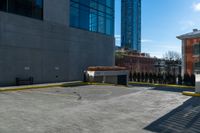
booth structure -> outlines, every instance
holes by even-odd
[[[126,68],[122,67],[110,67],[98,66],[96,67],[89,67],[86,73],[87,81],[91,82],[108,83],[118,85],[126,85],[127,87],[128,83],[128,78],[129,72]]]
[[[196,93],[200,93],[200,71],[199,71],[195,73],[195,91]]]
[[[200,71],[197,71],[196,69],[195,74],[195,92],[191,91],[193,92],[187,91],[183,91],[182,94],[188,96],[200,97]]]

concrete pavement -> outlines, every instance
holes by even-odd
[[[168,91],[163,91],[163,89],[148,87],[133,87],[111,86],[101,86],[89,85],[91,86],[71,87],[64,88],[62,87],[58,87],[42,89],[28,90],[8,92],[0,92],[0,133],[142,133],[155,132],[150,128],[146,128],[157,120],[183,104],[191,98],[187,97],[178,92]],[[175,132],[176,127],[173,128]],[[191,113],[186,115],[192,115]]]

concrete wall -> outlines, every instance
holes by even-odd
[[[44,9],[44,20],[47,21],[54,23],[62,24],[63,25],[67,25],[68,27],[69,23],[69,18],[70,6],[69,8],[70,4],[70,0],[59,0],[59,3],[58,0],[44,0],[44,7],[43,5]]]
[[[90,77],[90,82],[94,82],[105,83],[116,84],[117,86],[118,82],[118,77],[116,76],[105,76],[105,78],[102,77],[104,76],[95,76],[97,77],[92,78],[94,77]],[[105,81],[104,82],[104,80],[105,80]]]
[[[45,0],[44,3],[47,3],[44,10],[44,19],[43,21],[21,16],[7,13],[0,11],[0,80],[0,85],[14,84],[16,76],[17,77],[25,78],[30,76],[34,77],[34,83],[54,82],[67,81],[78,80],[82,80],[83,76],[83,70],[90,66],[103,65],[107,66],[114,65],[114,38],[104,35],[68,27],[69,23],[69,16],[65,11],[61,16],[62,10],[60,9],[57,11],[52,11],[53,5],[51,4],[56,4],[55,0],[51,0],[52,3],[48,3],[49,0]],[[69,5],[62,0],[63,2],[61,5]],[[63,6],[62,8],[63,10],[68,9]],[[60,8],[58,6],[56,9]]]

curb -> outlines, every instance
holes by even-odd
[[[101,83],[89,82],[76,81],[74,82],[59,83],[51,84],[43,85],[45,84],[35,85],[31,85],[15,87],[6,87],[0,88],[0,92],[4,92],[15,91],[27,90],[32,89],[39,89],[53,87],[74,87],[79,86],[94,85],[101,85],[105,86],[110,85],[115,86],[112,84]]]
[[[146,85],[153,86],[158,87],[156,86],[161,87],[169,87],[180,88],[191,89],[195,89],[195,87],[191,86],[180,85],[168,84],[156,84],[152,83],[140,82],[129,82],[130,85],[135,85],[133,84],[140,85]]]
[[[181,93],[183,94],[183,95],[196,97],[200,97],[200,93],[192,92],[185,91]]]
[[[108,85],[112,85],[115,86],[112,84],[104,83],[90,82],[79,82],[81,83],[73,84],[74,83],[70,84],[62,84],[61,87],[72,87],[79,86],[92,85],[106,85],[104,86]]]
[[[79,81],[75,81],[77,82],[62,83],[49,84],[45,85],[44,84],[36,85],[21,86],[17,87],[6,87],[0,88],[0,92],[16,91],[24,90],[33,89],[50,88],[48,87],[64,87],[64,85],[69,85],[65,87],[69,87],[78,86],[83,82]]]
[[[48,85],[44,86],[34,86],[26,87],[12,88],[0,89],[0,92],[13,91],[17,91],[31,89],[38,89],[43,88],[54,87],[58,87],[61,85]]]

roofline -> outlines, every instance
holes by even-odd
[[[175,38],[182,40],[187,39],[200,38],[200,34],[197,36],[198,35],[194,36],[178,36]]]
[[[180,40],[194,38],[200,38],[200,33],[196,33],[198,34],[188,35],[186,34],[175,37],[179,39],[180,39]]]

